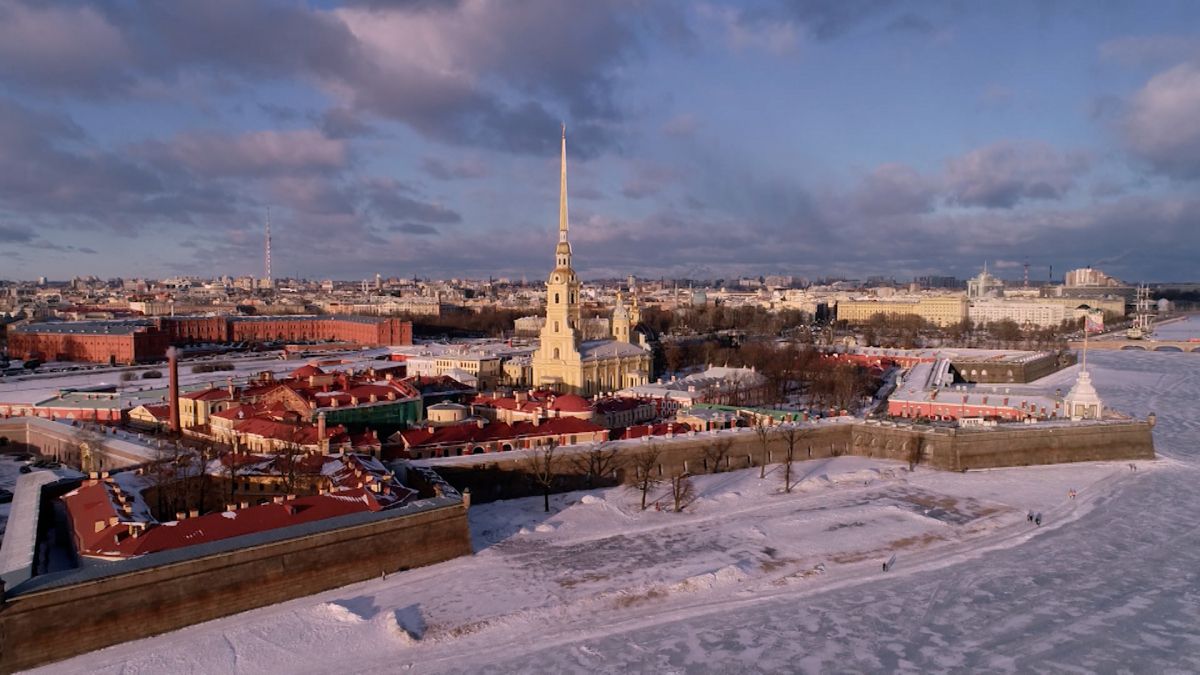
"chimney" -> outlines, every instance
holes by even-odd
[[[98,533],[104,530],[107,526],[107,522],[103,520],[96,520],[95,523],[95,532]]]
[[[281,504],[285,501],[284,500],[283,496],[275,496],[273,499],[273,503],[277,504]]]
[[[388,393],[388,400],[391,401],[395,401],[397,397],[395,392],[393,391]]]
[[[249,508],[249,502],[247,501],[243,501],[239,503],[239,509],[244,509]]]
[[[193,509],[189,511],[188,516],[190,518],[195,518],[199,516],[199,510]]]
[[[374,403],[378,402],[378,398],[376,394],[372,393],[369,399],[370,403]]]
[[[170,347],[167,351],[169,374],[169,408],[170,430],[172,434],[179,434],[181,427],[180,421],[179,398],[178,352],[174,347]]]
[[[232,503],[226,505],[226,512],[233,512],[237,510],[238,506],[237,504]]]
[[[176,520],[179,521],[186,519],[187,513],[183,511],[176,511],[175,516]]]

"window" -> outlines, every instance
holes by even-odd
[[[554,303],[557,304],[560,302],[560,295],[557,293],[555,293],[554,298]]]
[[[560,324],[557,320],[554,323],[554,332],[556,333],[560,332]]]
[[[560,351],[557,347],[553,349],[553,358],[555,359],[559,359],[560,357]]]

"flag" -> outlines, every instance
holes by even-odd
[[[1104,324],[1103,315],[1099,313],[1089,313],[1086,314],[1086,330],[1089,332],[1102,332],[1104,329]]]

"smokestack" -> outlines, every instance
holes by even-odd
[[[317,441],[319,450],[323,454],[328,454],[328,448],[326,436],[326,416],[324,412],[318,413],[317,426]]]
[[[179,434],[181,430],[180,420],[179,395],[178,351],[173,347],[168,347],[167,354],[169,365],[169,403],[170,429],[172,434]]]

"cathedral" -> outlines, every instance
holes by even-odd
[[[582,340],[579,290],[581,285],[571,265],[572,251],[568,238],[565,132],[564,128],[562,143],[560,199],[559,238],[555,253],[555,266],[547,281],[547,315],[540,336],[540,345],[532,359],[533,379],[535,386],[586,396],[617,391],[624,388],[648,383],[652,375],[652,353],[646,348],[633,343],[637,335],[635,329],[640,321],[640,310],[636,294],[631,300],[631,307],[626,307],[620,293],[611,317],[611,339],[595,340]]]

